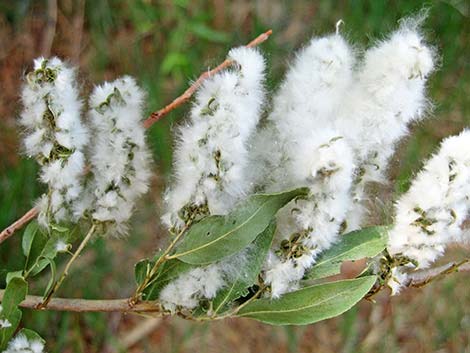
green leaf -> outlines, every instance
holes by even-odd
[[[8,342],[16,330],[20,322],[22,314],[17,305],[24,300],[27,294],[28,286],[25,280],[19,277],[14,277],[9,282],[4,293],[4,296],[2,300],[2,317],[10,322],[11,326],[7,328],[0,329],[0,350],[5,349]]]
[[[2,353],[5,348],[6,348],[8,343],[12,337],[20,323],[22,315],[22,314],[21,310],[16,307],[9,313],[9,316],[4,318],[7,319],[11,325],[12,326],[0,329],[0,350]]]
[[[339,274],[341,263],[348,260],[357,260],[368,257],[374,257],[386,248],[388,236],[388,227],[384,226],[376,226],[354,231],[342,236],[341,241],[337,243],[320,255],[315,264],[307,273],[304,279],[318,279],[334,275]]]
[[[46,297],[52,289],[55,282],[56,276],[56,267],[55,263],[53,259],[45,258],[45,260],[47,260],[51,270],[51,275],[47,285],[44,293],[44,297]]]
[[[148,273],[149,275],[152,266],[152,262],[148,259],[144,259],[135,264],[134,271],[135,276],[136,284],[139,285],[141,284]]]
[[[319,321],[337,316],[348,310],[367,294],[370,289],[376,281],[376,276],[369,276],[350,280],[345,280],[316,285],[308,287],[283,295],[280,299],[274,300],[267,298],[256,300],[243,307],[236,316],[250,318],[270,324],[277,325],[300,325],[311,324]]]
[[[229,287],[220,291],[212,301],[213,315],[226,311],[229,307],[228,305],[234,300],[247,294],[247,289],[256,283],[264,261],[272,242],[276,227],[274,219],[267,228],[260,234],[258,236],[253,243],[249,245],[245,261],[240,267],[237,276]]]
[[[6,281],[7,285],[13,278],[23,278],[23,271],[21,270],[17,271],[8,272],[6,276]]]
[[[45,243],[38,244],[38,247],[42,245],[42,249],[39,251],[35,251],[34,262],[30,260],[30,264],[28,268],[28,275],[33,276],[37,275],[45,269],[57,255],[58,251],[56,245],[59,240],[68,241],[70,234],[63,234],[53,233],[50,237]]]
[[[225,216],[210,216],[205,218],[191,227],[178,247],[175,254],[172,257],[191,264],[200,265],[208,264],[214,262],[238,252],[242,250],[256,238],[258,234],[265,230],[279,209],[295,198],[301,196],[307,195],[309,189],[303,188],[275,194],[261,194],[253,195],[246,201],[229,214]]]
[[[34,235],[35,236],[31,238],[31,242],[29,246],[29,250],[26,256],[25,269],[26,273],[30,271],[33,267],[35,267],[44,249],[44,248],[48,241],[48,236],[39,230],[37,230]],[[24,245],[25,246],[27,245],[26,243],[30,240],[25,240]],[[23,252],[25,250],[24,246]]]
[[[142,299],[145,300],[157,300],[160,292],[167,284],[175,279],[183,273],[194,267],[191,265],[175,259],[171,259],[163,263],[147,287],[143,292]],[[144,278],[150,271],[157,259],[152,260],[146,259],[137,263],[135,267],[135,277],[138,285],[143,282]]]
[[[23,278],[19,277],[15,277],[10,280],[7,286],[2,301],[2,305],[3,309],[2,314],[8,317],[9,313],[21,303],[25,298],[27,293],[28,287],[27,282]]]
[[[33,241],[39,228],[37,221],[36,222],[35,220],[30,223],[27,226],[23,234],[22,243],[22,247],[23,253],[26,258],[28,258],[31,248]]]

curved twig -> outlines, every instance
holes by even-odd
[[[174,100],[169,104],[163,108],[151,114],[144,122],[144,126],[148,128],[170,112],[190,99],[195,92],[202,84],[206,79],[212,76],[222,70],[230,66],[234,63],[233,60],[226,59],[226,60],[213,69],[203,73],[199,77],[185,92]],[[246,47],[254,47],[260,44],[269,38],[272,33],[272,30],[269,30],[264,33],[260,35],[256,38],[246,45]]]
[[[449,274],[456,272],[461,272],[470,271],[470,259],[466,259],[459,262],[453,262],[437,267],[425,270],[414,272],[408,274],[408,278],[405,287],[409,287],[420,288],[437,279],[439,279]]]

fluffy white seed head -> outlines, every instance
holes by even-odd
[[[340,107],[339,115],[337,119],[337,127],[351,143],[364,167],[370,169],[371,178],[373,178],[378,165],[381,169],[393,152],[394,144],[407,133],[407,125],[412,121],[422,119],[428,104],[425,95],[425,87],[426,79],[434,67],[434,55],[432,49],[426,45],[421,34],[414,29],[405,26],[392,34],[390,38],[378,44],[366,52],[364,61]]]
[[[367,213],[364,204],[368,197],[364,189],[368,182],[383,182],[389,159],[393,155],[396,143],[407,134],[409,123],[423,119],[430,104],[425,95],[426,79],[433,70],[435,63],[435,55],[432,48],[426,44],[416,23],[410,20],[403,22],[402,26],[388,38],[367,51],[364,60],[339,108],[335,123],[337,128],[349,141],[355,152],[358,168],[356,182],[353,189],[355,204],[348,216],[349,231],[360,227],[364,217]]]
[[[23,334],[18,334],[15,338],[10,341],[7,348],[3,353],[44,353],[44,343],[39,340],[35,339],[30,340]]]
[[[179,129],[174,161],[175,181],[164,197],[167,212],[162,219],[166,226],[177,228],[183,225],[191,217],[202,214],[226,214],[235,203],[250,191],[251,184],[245,177],[248,157],[247,144],[257,123],[258,123],[264,97],[263,86],[265,61],[257,50],[246,48],[236,48],[229,53],[229,58],[236,62],[235,67],[231,70],[220,73],[208,79],[198,91],[188,122]]]
[[[108,224],[108,233],[119,235],[127,233],[127,223],[133,212],[136,200],[147,191],[150,175],[150,155],[145,140],[145,130],[142,124],[143,113],[142,112],[145,94],[137,85],[134,79],[126,76],[111,82],[107,82],[95,88],[90,98],[90,121],[94,134],[94,142],[91,148],[91,160],[93,176],[93,181],[90,185],[93,195],[84,195],[82,207],[91,209],[93,219]]]
[[[310,189],[310,196],[306,199],[293,202],[279,212],[278,219],[279,225],[275,243],[279,249],[276,254],[271,254],[272,266],[265,265],[266,282],[271,284],[271,293],[273,297],[277,297],[286,292],[297,288],[298,282],[303,276],[305,271],[315,262],[315,258],[322,252],[330,247],[337,239],[342,229],[345,218],[351,204],[350,188],[352,184],[354,168],[352,150],[344,139],[336,131],[327,129],[315,131],[308,137],[298,139],[295,145],[298,150],[290,152],[290,157],[286,165],[286,180],[290,180],[291,185],[280,182],[280,188],[305,186]]]
[[[312,39],[308,46],[301,50],[287,73],[286,77],[274,99],[273,110],[268,119],[268,126],[259,133],[254,144],[251,170],[260,172],[261,176],[253,176],[254,183],[262,183],[268,191],[278,191],[290,188],[306,186],[310,189],[310,197],[305,200],[298,200],[284,208],[278,215],[278,229],[274,243],[278,250],[272,253],[265,266],[265,281],[271,285],[271,296],[277,297],[296,288],[305,271],[313,264],[317,255],[335,242],[350,205],[350,189],[353,177],[354,159],[351,148],[340,132],[333,127],[337,109],[351,83],[352,69],[355,59],[353,51],[345,40],[338,33],[325,37]],[[294,254],[292,249],[301,249],[300,252]]]
[[[184,273],[164,287],[160,295],[160,299],[164,307],[169,310],[173,311],[178,308],[192,309],[199,305],[201,299],[213,299],[219,291],[226,286],[231,284],[241,276],[247,276],[246,272],[246,262],[252,260],[253,253],[253,246],[250,245],[244,250],[223,260],[208,266],[194,268]]]
[[[35,157],[41,166],[40,180],[48,186],[49,190],[45,200],[39,203],[41,225],[48,226],[52,222],[70,221],[74,222],[83,214],[77,211],[79,197],[83,190],[83,177],[85,162],[83,151],[89,139],[89,133],[81,119],[82,103],[80,99],[75,70],[56,58],[49,59],[39,58],[34,61],[34,70],[27,75],[27,80],[22,91],[22,101],[24,108],[22,112],[20,122],[25,130],[24,144],[26,153],[31,157]]]
[[[388,249],[392,255],[402,255],[414,260],[419,268],[426,268],[444,253],[447,243],[464,241],[464,233],[461,228],[462,224],[469,215],[470,203],[470,131],[466,130],[457,136],[447,138],[442,142],[439,152],[428,161],[412,183],[410,189],[396,202],[396,217],[394,226],[390,233]]]
[[[333,128],[335,112],[351,82],[352,70],[355,60],[354,52],[344,38],[339,33],[325,37],[313,38],[307,46],[298,52],[292,65],[289,69],[283,82],[273,101],[273,109],[268,118],[268,124],[255,137],[251,154],[251,174],[250,178],[255,184],[270,187],[277,184],[283,180],[288,180],[286,163],[301,150],[297,145],[299,141],[310,140],[315,142],[311,134],[317,134],[321,139],[321,130]]]
[[[341,35],[335,34],[324,37],[313,38],[307,46],[298,52],[293,64],[289,69],[279,91],[276,95],[273,104],[273,110],[269,117],[275,124],[280,134],[286,139],[296,138],[320,128],[331,127],[333,118],[331,114],[337,105],[342,101],[345,91],[349,86],[352,75],[351,70],[355,60],[352,49]]]

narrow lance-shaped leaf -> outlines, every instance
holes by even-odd
[[[33,220],[32,222],[27,225],[23,234],[22,241],[22,248],[24,256],[28,258],[31,248],[32,244],[37,232],[38,232],[38,224],[36,220]]]
[[[255,239],[258,234],[265,230],[279,209],[295,198],[300,196],[304,196],[308,193],[308,189],[303,188],[275,194],[258,194],[250,197],[229,214],[225,216],[211,216],[206,218],[192,226],[176,250],[172,257],[191,264],[202,265],[211,263],[236,253],[243,249]]]
[[[22,335],[26,337],[29,341],[37,341],[43,343],[41,344],[45,344],[45,341],[39,334],[32,330],[26,328],[22,328],[17,335]]]
[[[254,242],[247,247],[245,261],[240,267],[236,277],[230,285],[219,292],[212,302],[213,314],[214,315],[218,314],[228,309],[230,303],[236,299],[247,294],[247,289],[256,283],[263,264],[272,242],[276,227],[275,221],[272,221],[270,225],[256,238]]]
[[[237,316],[242,317],[247,317],[270,324],[277,325],[301,325],[310,324],[340,315],[352,307],[365,296],[376,281],[376,276],[370,276],[349,280],[345,280],[306,287],[290,293],[284,294],[280,299],[274,300],[267,298],[259,299],[252,302],[244,307],[238,312]]]
[[[14,277],[9,282],[4,293],[2,301],[2,313],[1,313],[3,320],[7,320],[10,326],[0,329],[0,350],[5,349],[8,342],[16,330],[20,322],[22,314],[17,305],[24,300],[26,296],[28,288],[26,281],[22,278],[18,277]]]
[[[23,252],[26,257],[25,268],[25,273],[27,272],[37,265],[38,260],[43,252],[44,248],[48,241],[48,237],[36,226],[31,227],[33,228],[27,228],[24,233],[22,243]]]
[[[335,275],[340,273],[340,267],[342,262],[350,260],[358,260],[364,258],[375,256],[385,249],[387,243],[388,233],[387,235],[388,227],[384,226],[367,227],[360,230],[354,231],[342,236],[341,240],[320,255],[315,264],[306,274],[305,279],[313,280]]]
[[[59,233],[55,231],[48,237],[40,231],[38,231],[33,241],[30,254],[26,266],[26,272],[28,276],[35,276],[43,271],[56,257],[58,253],[57,245],[59,241],[68,242],[70,237],[70,232],[65,232]],[[61,229],[66,229],[62,227]]]

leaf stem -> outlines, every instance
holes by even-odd
[[[58,290],[67,276],[70,269],[75,260],[76,260],[87,244],[96,230],[96,224],[93,224],[85,237],[80,244],[78,248],[73,255],[67,264],[61,276],[52,289],[46,296],[42,302],[38,304],[38,309],[45,309],[53,296]]]
[[[134,305],[140,301],[143,292],[152,281],[159,268],[163,263],[169,259],[169,254],[173,249],[189,227],[191,223],[187,223],[178,233],[163,253],[158,259],[153,266],[142,282],[137,288],[134,294],[130,299],[130,306]]]

